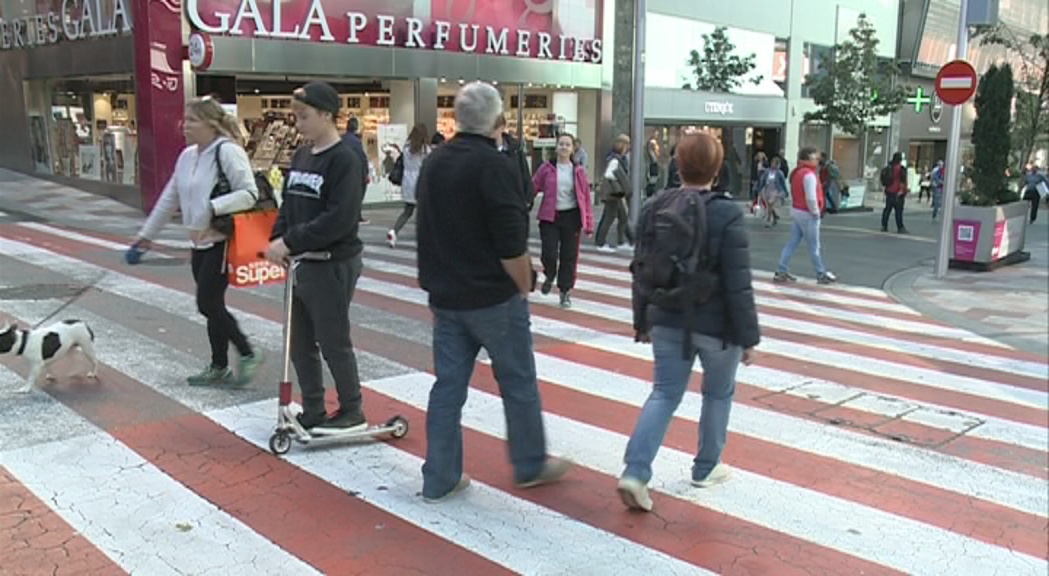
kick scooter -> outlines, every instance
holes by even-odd
[[[283,357],[282,378],[279,384],[279,397],[277,426],[269,441],[269,448],[275,455],[283,455],[290,451],[293,440],[303,445],[315,444],[325,441],[340,441],[370,439],[385,435],[398,439],[408,434],[409,426],[407,419],[399,415],[392,417],[384,425],[353,429],[343,432],[332,432],[317,430],[310,431],[301,426],[297,417],[302,411],[302,406],[292,403],[292,385],[289,376],[293,299],[296,269],[303,260],[320,261],[331,260],[331,254],[327,252],[307,252],[290,257],[285,282],[283,340]]]

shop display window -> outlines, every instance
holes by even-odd
[[[138,142],[136,102],[132,77],[106,77],[102,78],[82,78],[27,82],[25,88],[32,155],[38,172],[71,178],[78,178],[132,186],[138,185]]]

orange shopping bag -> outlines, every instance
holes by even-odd
[[[234,224],[234,231],[228,245],[228,272],[230,284],[235,287],[249,287],[285,282],[286,272],[283,267],[271,263],[259,257],[259,253],[265,251],[268,247],[272,230],[278,215],[278,209],[266,209],[235,214],[233,218]]]

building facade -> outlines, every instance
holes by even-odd
[[[962,115],[961,161],[964,166],[972,160],[971,132],[976,113],[972,101],[961,107],[943,106],[935,94],[934,80],[939,67],[955,58],[960,0],[903,0],[899,52],[906,74],[903,81],[909,88],[912,102],[900,112],[900,149],[906,153],[912,165],[920,172],[946,158],[947,142],[952,116],[959,109]],[[1049,4],[1043,0],[1011,0],[999,2],[998,20],[1019,38],[1049,33]],[[1017,57],[1000,46],[984,45],[977,39],[969,42],[967,58],[981,75],[994,63],[1008,62],[1012,64],[1018,88],[1025,66]],[[1036,141],[1034,160],[1043,168],[1049,160],[1049,132]]]
[[[828,152],[838,162],[846,179],[871,178],[883,162],[888,143],[889,117],[873,123],[864,139],[833,132],[829,126],[805,123],[804,114],[816,108],[803,85],[806,75],[819,69],[820,58],[828,57],[833,45],[847,38],[862,12],[875,26],[880,43],[880,57],[895,57],[899,4],[886,0],[843,0],[835,3],[818,0],[754,0],[743,11],[739,5],[706,0],[691,2],[668,0],[649,0],[646,31],[646,119],[649,134],[669,149],[682,126],[705,126],[721,135],[736,174],[736,192],[746,189],[753,174],[754,157],[760,152],[770,157],[783,154],[791,165],[800,146],[813,145]],[[688,62],[690,50],[703,51],[703,34],[710,34],[718,27],[725,27],[727,37],[735,46],[735,54],[744,57],[753,55],[756,68],[728,93],[683,90],[682,85],[696,81]],[[854,194],[856,200],[862,201],[862,194]]]
[[[454,131],[452,102],[459,85],[476,79],[491,82],[503,91],[508,126],[527,141],[533,165],[549,155],[560,132],[577,134],[590,150],[603,149],[611,139],[611,34],[612,0],[565,0],[540,4],[491,0],[458,3],[435,0],[289,0],[281,2],[246,0],[0,0],[0,67],[13,73],[0,75],[0,119],[15,129],[0,144],[0,165],[105,189],[136,187],[147,210],[155,202],[184,144],[180,129],[185,99],[200,94],[216,94],[245,127],[249,154],[256,169],[285,168],[300,141],[290,110],[291,90],[311,79],[331,82],[344,98],[343,128],[352,116],[358,119],[373,178],[366,197],[368,203],[399,200],[399,191],[384,178],[416,122],[449,137]]]

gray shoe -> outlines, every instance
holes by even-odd
[[[209,366],[200,373],[187,378],[187,383],[191,386],[224,386],[233,384],[235,381],[232,370],[228,367],[219,368],[214,366]]]
[[[517,487],[523,489],[535,487],[556,482],[560,480],[572,467],[572,463],[564,459],[549,457],[538,475],[533,479],[527,481],[515,483]]]
[[[255,349],[251,356],[241,357],[239,363],[239,376],[236,383],[241,386],[246,385],[253,381],[258,370],[263,364],[265,360],[264,354],[261,349]]]
[[[432,504],[443,502],[451,498],[465,490],[471,483],[471,478],[464,473],[457,484],[447,493],[439,497],[431,498],[424,497],[424,501],[427,503]]]

